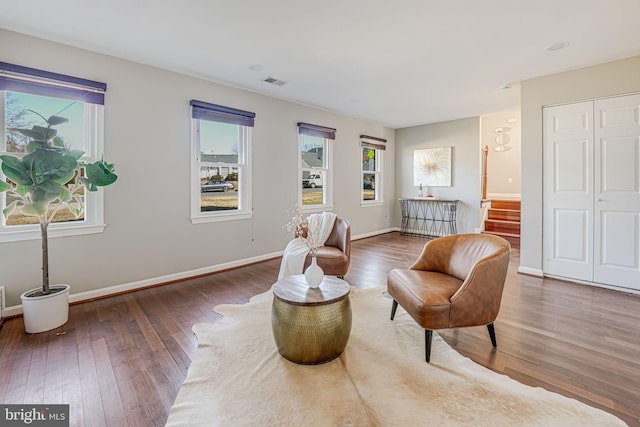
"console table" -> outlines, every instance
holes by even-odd
[[[408,235],[414,234],[435,237],[457,234],[456,215],[459,200],[449,200],[421,197],[415,198],[405,198],[399,199],[401,207],[402,217],[401,234]]]

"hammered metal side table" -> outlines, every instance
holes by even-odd
[[[319,287],[315,289],[309,288],[303,275],[293,275],[280,280],[273,285],[272,326],[275,342],[280,354],[289,361],[299,364],[322,364],[335,359],[341,355],[345,348],[349,338],[352,322],[351,306],[349,296],[349,284],[343,280],[326,275]]]

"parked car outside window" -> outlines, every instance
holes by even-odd
[[[220,191],[226,192],[234,188],[233,184],[229,182],[221,180],[209,180],[202,184],[201,185],[201,192],[205,192]]]
[[[308,177],[302,180],[303,187],[306,188],[311,188],[322,187],[323,183],[322,182],[322,178],[320,174],[313,174]]]

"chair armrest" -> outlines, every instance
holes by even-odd
[[[493,322],[498,314],[509,262],[510,251],[508,247],[479,261],[478,261],[460,287],[451,298],[451,308],[450,323],[452,327],[487,324]]]
[[[345,253],[347,257],[350,257],[350,250],[351,240],[350,225],[349,221],[345,219],[336,219],[336,221],[340,221],[340,223],[335,225],[339,228],[335,231],[337,231],[337,246],[341,251]]]

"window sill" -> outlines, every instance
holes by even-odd
[[[361,201],[361,207],[368,207],[383,206],[385,202],[381,201],[366,201],[368,202],[363,201],[362,203]]]
[[[333,205],[307,205],[300,208],[302,212],[308,214],[315,213],[328,212],[333,210]]]
[[[75,225],[71,226],[67,225],[61,225],[51,224],[48,229],[48,237],[52,238],[72,236],[94,234],[102,233],[107,224]],[[35,225],[36,226],[28,226],[18,230],[8,230],[0,231],[0,243],[33,240],[39,240],[41,237],[39,226]]]
[[[235,213],[226,213],[213,215],[209,216],[191,216],[190,220],[192,224],[196,224],[218,222],[238,220],[248,219],[252,219],[252,212],[237,212]]]

